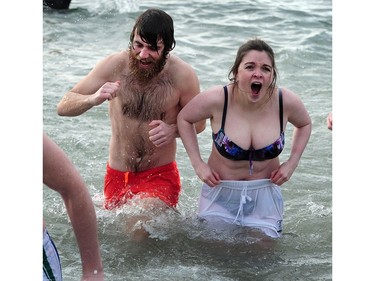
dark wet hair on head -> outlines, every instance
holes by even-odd
[[[137,32],[143,40],[149,44],[154,48],[157,49],[157,43],[159,39],[162,39],[165,47],[162,55],[166,58],[169,52],[173,50],[176,44],[174,37],[174,33],[173,20],[167,13],[161,10],[157,9],[148,9],[138,17],[136,21],[130,36],[130,45],[131,45],[135,36],[135,32]]]
[[[272,94],[272,90],[276,87],[277,77],[277,70],[275,62],[275,58],[273,50],[266,42],[258,38],[254,39],[248,40],[247,42],[240,46],[240,48],[238,49],[235,61],[232,67],[229,72],[228,77],[230,81],[235,82],[237,74],[238,74],[238,69],[244,56],[249,52],[253,50],[260,51],[265,51],[270,59],[271,61],[273,72],[273,79],[269,87],[271,91]]]

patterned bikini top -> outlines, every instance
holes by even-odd
[[[284,147],[285,141],[285,137],[283,129],[283,110],[282,93],[279,88],[279,108],[280,130],[280,135],[278,139],[273,143],[261,149],[255,150],[252,146],[247,150],[243,149],[230,140],[228,136],[225,135],[224,129],[226,117],[227,109],[228,97],[228,93],[227,86],[224,86],[224,96],[225,98],[223,112],[222,121],[220,130],[216,133],[212,133],[212,137],[216,148],[221,155],[228,159],[236,161],[245,160],[250,160],[250,174],[252,174],[253,168],[253,161],[262,161],[275,158],[281,153]]]

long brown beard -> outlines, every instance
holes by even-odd
[[[159,74],[163,69],[167,59],[162,56],[159,60],[155,61],[149,69],[142,69],[139,67],[139,63],[140,63],[133,51],[130,48],[129,53],[129,65],[130,75],[134,76],[134,77],[140,84],[144,84],[146,83]]]

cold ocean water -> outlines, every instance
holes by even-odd
[[[43,10],[43,130],[63,148],[77,167],[88,186],[96,207],[99,226],[99,235],[106,280],[116,281],[125,280],[216,280],[220,281],[249,280],[257,281],[332,280],[332,132],[326,128],[326,117],[332,106],[332,2],[324,0],[312,1],[305,0],[269,1],[157,1],[73,0],[68,11]],[[248,39],[256,37],[262,38],[274,48],[279,75],[279,86],[289,88],[300,96],[310,113],[313,124],[312,135],[298,167],[289,182],[282,186],[284,201],[284,230],[282,238],[278,239],[272,247],[267,247],[244,235],[241,229],[229,229],[225,231],[206,230],[195,217],[201,183],[194,173],[180,139],[178,143],[177,160],[181,175],[183,189],[177,208],[180,214],[171,213],[158,217],[147,225],[152,237],[140,245],[131,241],[123,234],[122,217],[134,211],[126,208],[117,212],[111,212],[101,209],[103,181],[108,153],[110,127],[106,102],[78,117],[59,117],[56,112],[56,106],[64,94],[77,82],[102,58],[110,54],[127,48],[131,29],[137,16],[151,6],[163,9],[173,17],[177,44],[173,52],[192,65],[198,74],[202,91],[214,85],[228,83],[227,74],[234,60],[238,47]],[[77,280],[81,270],[79,254],[63,203],[56,192],[43,188],[43,218],[59,251],[63,270],[64,281]],[[202,155],[206,158],[211,148],[210,126],[199,137]],[[290,123],[286,133],[286,147],[281,156],[282,161],[287,159],[290,151],[292,129]]]

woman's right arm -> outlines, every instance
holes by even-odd
[[[179,113],[177,119],[178,128],[180,136],[190,160],[191,163],[196,173],[201,180],[211,186],[217,185],[220,179],[217,173],[211,170],[211,169],[203,160],[201,156],[196,132],[194,124],[202,120],[208,119],[212,117],[212,110],[215,96],[218,96],[214,88],[210,90],[201,93],[194,97]]]

